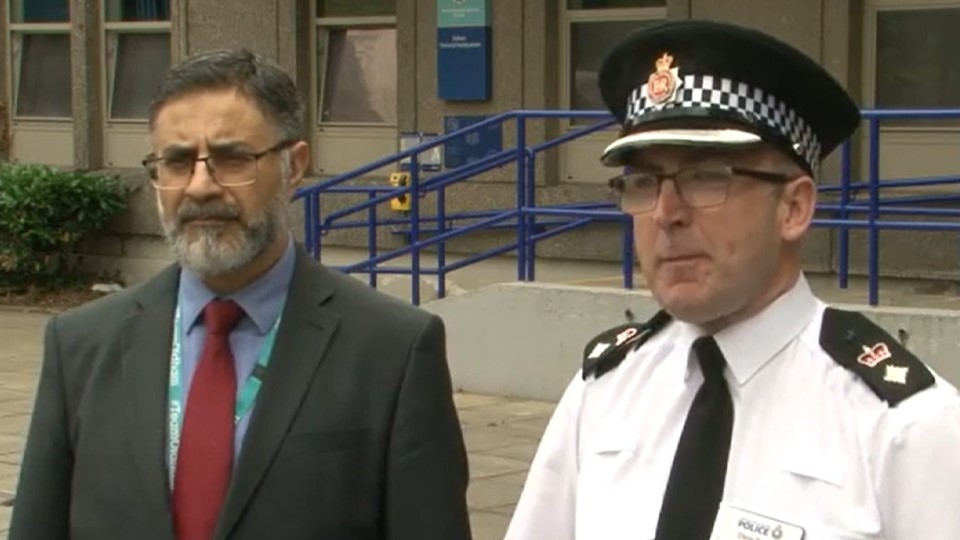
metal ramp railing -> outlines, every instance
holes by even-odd
[[[445,296],[445,275],[484,260],[512,252],[517,254],[517,281],[533,281],[536,274],[536,243],[596,223],[620,223],[622,227],[621,252],[623,287],[633,288],[633,231],[630,217],[618,211],[612,201],[585,201],[551,205],[538,205],[536,197],[536,159],[542,152],[612,126],[615,120],[605,111],[516,110],[500,114],[299,190],[294,198],[304,201],[305,243],[315,259],[321,256],[321,238],[334,229],[367,228],[368,259],[339,268],[346,272],[367,273],[372,287],[376,287],[378,274],[410,274],[412,303],[420,304],[420,275],[437,275],[439,297]],[[958,147],[958,176],[880,179],[880,121],[912,119],[937,120],[960,120],[960,109],[928,110],[863,110],[868,140],[866,157],[867,180],[854,181],[853,160],[853,141],[846,141],[841,148],[841,177],[835,185],[821,181],[820,193],[836,195],[837,201],[818,203],[817,211],[833,217],[814,219],[814,226],[839,229],[838,286],[847,289],[849,278],[850,229],[867,229],[868,303],[875,306],[879,300],[879,242],[881,230],[959,231],[960,223],[952,221],[933,221],[928,218],[958,218],[960,209],[928,207],[932,205],[960,201],[960,193],[881,197],[881,189],[960,184],[960,151]],[[420,155],[456,139],[494,127],[501,130],[506,123],[515,122],[515,146],[467,164],[426,177],[420,169]],[[462,212],[447,212],[447,189],[483,173],[511,165],[516,169],[516,200],[512,208]],[[449,264],[446,260],[446,242],[481,230],[516,230],[515,240]],[[596,123],[537,144],[528,144],[526,131],[530,119],[598,119]],[[409,184],[400,186],[347,184],[379,169],[406,162],[396,168],[408,171]],[[379,254],[377,232],[380,227],[406,227],[400,231],[408,241],[407,245]],[[321,216],[320,198],[347,194],[366,194],[367,200]],[[377,207],[402,196],[410,197],[407,216],[384,218],[377,215]],[[436,249],[437,266],[427,268],[421,264],[420,253],[427,249]],[[437,195],[433,216],[426,212],[420,200],[429,194]],[[882,214],[924,218],[916,221],[880,220]],[[409,254],[410,266],[382,265]],[[346,217],[365,212],[365,217],[347,222]],[[866,219],[851,219],[865,213]]]

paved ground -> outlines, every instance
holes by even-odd
[[[526,471],[553,405],[546,403],[507,400],[496,397],[458,394],[456,400],[464,427],[469,454],[472,477],[469,499],[476,540],[501,540],[525,477]],[[0,341],[4,346],[0,351],[0,538],[6,538],[11,508],[1,505],[15,490],[23,438],[32,405],[45,315],[0,310]]]

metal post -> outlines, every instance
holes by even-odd
[[[631,216],[623,220],[624,225],[624,229],[622,237],[623,241],[622,250],[622,267],[624,282],[624,288],[629,290],[634,288],[634,243],[634,237],[633,220]]]
[[[869,215],[868,240],[868,283],[869,305],[874,306],[878,305],[879,253],[879,231],[877,226],[879,195],[879,117],[870,117],[869,122]]]
[[[371,260],[377,256],[377,205],[371,204],[368,208],[368,255]],[[370,286],[375,289],[377,288],[377,279],[376,264],[372,264],[368,269],[368,277]],[[373,199],[379,194],[373,190],[368,193],[368,201]]]
[[[411,224],[410,228],[411,260],[411,300],[414,305],[420,305],[420,235],[419,172],[420,168],[417,154],[412,154],[410,160],[411,160],[410,167],[411,182],[409,188]]]
[[[535,281],[536,247],[536,242],[532,240],[536,230],[536,223],[537,213],[531,213],[528,217],[529,221],[526,224],[526,243],[527,247],[526,258],[527,267],[526,276],[527,281]],[[526,201],[528,207],[532,208],[536,208],[535,154],[532,151],[527,154],[527,172],[525,180],[527,192]],[[526,145],[523,151],[527,152]]]
[[[321,239],[323,235],[322,226],[322,222],[320,198],[320,193],[316,192],[313,196],[308,197],[310,212],[312,221],[310,225],[311,233],[311,250],[313,258],[318,261],[322,261],[322,256]]]
[[[849,139],[842,145],[841,162],[840,208],[839,217],[842,221],[849,219],[849,213],[846,206],[850,203],[850,189],[852,161],[852,144]],[[839,251],[838,258],[839,288],[844,289],[848,288],[849,266],[849,229],[845,227],[839,227]]]
[[[526,153],[524,148],[526,136],[525,131],[525,118],[524,114],[517,114],[516,119],[517,127],[516,142],[517,160],[516,164],[517,214],[517,249],[518,281],[526,281],[527,230],[524,207],[526,207],[525,170]]]
[[[437,246],[437,276],[438,298],[445,298],[445,277],[446,273],[445,252],[445,241],[441,241]],[[442,235],[446,232],[445,221],[445,186],[440,186],[437,191],[437,234]]]
[[[316,258],[315,242],[313,236],[315,217],[314,217],[312,201],[315,196],[315,193],[309,193],[303,197],[304,218],[304,243],[307,250],[314,259]]]

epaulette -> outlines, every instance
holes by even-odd
[[[933,385],[935,380],[927,366],[881,327],[859,312],[828,308],[824,312],[819,341],[820,345],[836,362],[858,375],[877,396],[893,407],[915,394]]]
[[[630,322],[607,330],[592,339],[585,348],[581,375],[585,380],[592,372],[598,378],[620,364],[629,352],[637,348],[664,327],[671,319],[670,315],[661,309],[646,322],[640,323]]]

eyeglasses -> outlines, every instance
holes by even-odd
[[[152,183],[157,189],[168,190],[184,189],[189,183],[194,174],[197,162],[201,162],[205,164],[212,179],[221,186],[230,187],[249,185],[256,181],[256,170],[259,160],[266,155],[283,149],[290,145],[290,141],[282,141],[267,149],[259,152],[251,152],[232,147],[211,149],[207,156],[199,157],[195,153],[185,152],[164,156],[149,155],[142,162],[148,173]]]
[[[686,204],[695,208],[704,208],[721,205],[726,201],[732,181],[737,177],[748,177],[771,183],[785,183],[794,178],[789,175],[743,168],[724,166],[704,166],[681,169],[673,173],[659,173],[647,171],[634,171],[609,179],[609,186],[619,200],[621,210],[630,214],[640,214],[654,209],[658,200],[661,186],[664,180],[672,179],[679,198]]]

